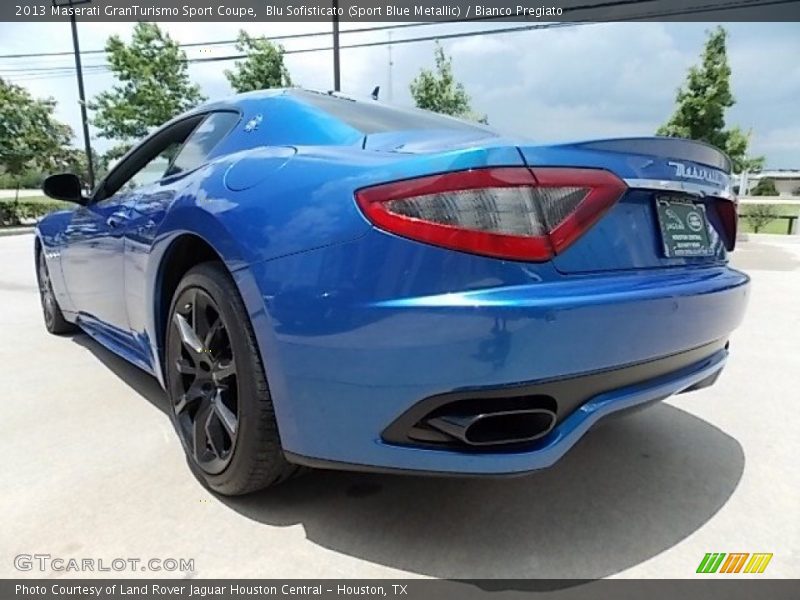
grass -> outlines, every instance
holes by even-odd
[[[24,197],[22,195],[19,199],[21,203],[23,201],[38,202],[53,202],[53,200],[44,196],[36,196]],[[5,203],[10,202],[14,203],[14,198],[4,198],[0,200],[0,201]]]
[[[788,226],[788,220],[784,219],[775,219],[759,229],[759,233],[786,234]],[[754,229],[746,217],[748,211],[756,205],[751,204],[739,205],[739,231],[746,233],[753,233]],[[800,215],[800,205],[783,204],[773,205],[777,215],[788,216],[796,216]]]

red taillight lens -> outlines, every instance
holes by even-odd
[[[390,183],[362,189],[356,192],[356,199],[367,218],[375,225],[394,234],[435,245],[471,253],[514,260],[545,261],[567,248],[600,218],[622,195],[626,189],[625,183],[608,171],[571,168],[544,168],[530,169],[519,167],[479,169],[442,174]]]
[[[716,209],[723,228],[725,246],[728,251],[732,251],[735,247],[738,228],[738,215],[737,206],[735,202],[731,200],[721,199],[716,199]]]

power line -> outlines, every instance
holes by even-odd
[[[670,12],[646,13],[635,16],[628,16],[617,19],[608,19],[608,21],[674,16],[680,16],[710,11],[719,8],[733,9],[794,3],[799,0],[740,0],[732,2],[726,2],[679,9]],[[461,23],[482,22],[504,19],[503,15],[427,22],[418,22],[345,29],[340,30],[341,35],[386,31],[435,25],[444,25]],[[572,12],[583,10],[594,10],[651,3],[658,0],[611,0],[606,2],[578,5],[567,7]],[[24,53],[0,55],[0,60],[66,56],[72,56],[72,51],[58,51],[54,52]],[[313,37],[330,36],[330,31],[324,30],[304,33],[264,36],[271,41],[280,41]],[[235,45],[238,39],[201,42],[192,42],[177,44],[182,48]],[[82,50],[81,55],[104,54],[105,49]]]
[[[405,23],[357,28],[341,29],[341,35],[385,31],[427,26],[477,22],[487,22],[505,18],[501,16],[490,16],[488,17],[474,17],[462,19],[451,19],[439,21]],[[569,8],[571,10],[578,10],[617,7],[627,5],[646,4],[657,0],[612,0],[612,1],[594,4],[577,5]],[[49,52],[14,54],[0,55],[0,59],[15,59],[64,56],[72,56],[72,51],[58,51],[56,52]],[[274,36],[264,36],[271,41],[279,41],[315,37],[330,36],[329,30],[293,34],[286,34]],[[201,42],[192,42],[177,44],[182,48],[224,45],[233,45],[237,43],[238,39]],[[105,49],[82,50],[82,54],[105,54]]]
[[[527,31],[571,27],[585,25],[600,24],[593,22],[558,22],[550,23],[498,28],[415,37],[402,39],[382,40],[341,45],[339,49],[353,49],[382,46],[390,44],[395,45],[487,35],[513,33]],[[797,3],[798,0],[740,0],[732,2],[712,3],[699,6],[664,12],[642,14],[636,17],[640,19],[673,16],[680,16],[721,9],[754,8],[764,6]],[[18,72],[31,73],[30,77],[20,76],[13,79],[26,81],[71,75],[75,69],[68,66],[53,66],[48,67],[0,69],[5,73]],[[224,56],[188,58],[184,61],[188,64],[196,64],[246,59],[247,54],[233,54]],[[341,33],[382,30],[435,24],[440,25],[446,22],[428,22],[341,31]],[[316,47],[284,50],[285,54],[298,54],[333,50],[333,46],[320,46]],[[105,63],[85,66],[92,73],[102,73],[110,70]],[[643,3],[638,0],[623,0],[618,2],[608,2],[603,6]],[[305,37],[321,35],[329,36],[330,31],[310,34],[290,34],[291,37]],[[220,42],[194,42],[192,46],[206,46]],[[632,17],[620,17],[617,21],[627,20]],[[458,21],[447,21],[451,23]]]
[[[442,34],[401,39],[394,39],[390,42],[386,40],[341,45],[339,49],[350,49],[380,46],[391,44],[396,45],[438,40],[507,33],[564,27],[570,27],[594,24],[594,23],[560,23],[553,23],[491,29],[478,31]],[[247,54],[239,54],[216,57],[206,57],[187,59],[187,63],[196,63],[219,62],[246,58]],[[333,50],[333,46],[317,47],[287,50],[284,54],[297,54]]]
[[[559,22],[533,25],[487,29],[476,31],[442,34],[401,39],[394,38],[390,41],[384,40],[341,45],[340,49],[350,49],[380,46],[391,44],[402,44],[486,35],[511,33],[515,32],[589,25],[594,23],[579,23]],[[42,75],[52,76],[70,73],[75,70],[68,66],[62,67],[45,67],[22,69],[3,69],[5,73],[16,72],[22,72],[26,73],[42,71]],[[184,62],[191,64],[214,62],[221,62],[246,58],[247,54],[238,54],[215,57],[186,58]],[[333,50],[333,46],[316,47],[285,50],[285,54],[297,54]],[[110,70],[106,64],[86,65],[85,69],[92,69],[95,73]]]
[[[339,32],[343,35],[347,34],[371,32],[437,25],[454,23],[459,21],[454,20],[450,21],[428,22],[419,22],[360,28],[343,29]],[[52,52],[0,55],[0,59],[14,59],[48,57],[71,56],[73,52],[65,51]],[[286,34],[274,36],[264,36],[271,41],[279,41],[312,37],[331,36],[330,31],[317,31],[312,32],[293,34]],[[234,45],[239,40],[220,40],[204,42],[192,42],[177,44],[182,48],[228,45]],[[105,49],[82,50],[82,54],[105,54]]]

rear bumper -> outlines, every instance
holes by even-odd
[[[304,272],[309,280],[323,280],[331,265],[320,260],[319,273],[310,273],[307,257],[302,255],[254,266],[238,280],[251,313],[270,383],[284,449],[291,460],[316,466],[333,465],[348,468],[467,474],[513,474],[544,468],[554,463],[599,419],[608,414],[664,398],[709,380],[722,369],[728,352],[724,349],[658,377],[596,395],[561,419],[546,437],[519,451],[462,452],[390,443],[381,436],[388,426],[426,397],[466,390],[490,390],[615,369],[674,355],[727,338],[741,321],[748,297],[748,276],[724,266],[582,276],[524,285],[505,285],[457,293],[389,295],[389,299],[376,300],[358,291],[337,298],[316,287],[285,289],[286,273]]]
[[[715,376],[723,369],[729,351],[723,349],[694,365],[648,382],[616,390],[596,396],[580,407],[559,424],[552,432],[523,451],[495,453],[458,453],[446,451],[393,446],[397,453],[390,464],[374,464],[350,463],[301,455],[287,451],[287,457],[291,462],[310,467],[361,471],[402,472],[414,474],[519,475],[550,467],[569,451],[594,424],[604,417],[663,399],[686,390]],[[414,456],[401,456],[405,451],[412,451]]]

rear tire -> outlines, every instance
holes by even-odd
[[[48,268],[44,252],[40,250],[37,256],[37,275],[41,304],[46,328],[49,333],[59,335],[74,333],[78,331],[78,327],[65,319],[53,290]]]
[[[179,283],[172,300],[167,324],[165,372],[172,421],[181,440],[189,463],[196,476],[213,491],[226,495],[242,495],[279,483],[295,473],[299,468],[285,461],[271,397],[252,327],[237,288],[224,266],[217,262],[207,262],[192,268]]]

